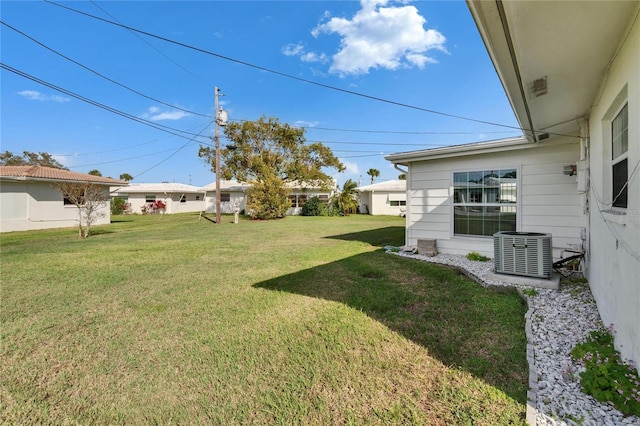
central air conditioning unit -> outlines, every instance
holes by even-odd
[[[499,232],[493,235],[494,241],[494,254],[495,272],[498,273],[532,277],[550,279],[553,271],[552,266],[552,239],[551,234],[527,232]]]

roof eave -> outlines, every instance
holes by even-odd
[[[496,141],[450,146],[425,150],[393,154],[386,156],[385,159],[395,164],[406,165],[411,162],[473,155],[489,153],[509,151],[529,148],[537,144],[530,141],[523,137],[512,139],[507,139]]]

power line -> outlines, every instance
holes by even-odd
[[[493,131],[489,132],[485,131],[467,131],[463,132],[459,131],[455,132],[431,131],[402,131],[380,130],[352,129],[326,128],[313,126],[294,126],[292,127],[303,128],[309,130],[340,131],[339,132],[369,133],[391,134],[414,135],[469,135],[481,133],[492,134],[511,134],[516,131]]]
[[[149,43],[133,31],[130,31],[134,36],[144,43],[149,47],[181,69],[193,77],[199,80],[207,85],[212,88],[214,87],[213,85],[190,71],[186,68],[181,65],[163,52],[158,49]],[[113,19],[120,24],[120,21],[108,12],[103,8],[91,0],[90,2],[97,8]]]
[[[39,41],[14,27],[1,20],[0,21],[1,24],[18,33],[44,48],[72,63],[114,84],[145,98],[169,107],[176,109],[195,115],[212,118],[213,116],[196,112],[177,106],[173,105],[140,92],[124,84],[120,83],[77,61],[61,53]]]
[[[0,62],[0,67],[20,76],[80,100],[131,120],[174,135],[186,139],[188,138],[181,133],[194,136],[193,133],[174,128],[146,120],[121,111],[75,93],[47,82],[10,66],[4,63]]]
[[[62,156],[81,156],[101,154],[131,149],[145,145],[146,145],[170,138],[172,136],[166,136],[166,137],[154,139],[149,141],[123,147],[106,150],[83,153],[63,154],[56,154]],[[204,142],[199,142],[200,144],[213,146],[212,144],[208,144]],[[195,126],[198,128],[201,126]],[[159,152],[164,152],[163,150]],[[188,129],[192,130],[193,128]],[[211,122],[208,123],[211,124]]]
[[[192,50],[255,69],[320,87],[368,99],[429,113],[462,120],[485,124],[493,126],[515,129],[523,132],[527,130],[518,126],[514,126],[466,117],[434,110],[374,96],[337,87],[285,73],[275,70],[233,58],[180,42],[119,23],[102,18],[70,7],[47,0],[45,2],[53,5],[88,17],[116,26],[173,44]],[[561,136],[576,137],[578,136],[546,132],[545,133]],[[529,130],[535,133],[534,129]]]
[[[134,176],[134,178],[138,178],[139,177],[163,163],[175,155],[180,151],[186,147],[186,146],[195,141],[195,138],[199,136],[208,128],[211,123],[209,123],[195,136],[188,141],[174,152],[161,161],[157,163],[153,166],[138,174]]]

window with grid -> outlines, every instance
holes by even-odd
[[[220,196],[220,201],[223,202],[230,202],[230,193],[221,193]]]
[[[611,125],[612,139],[612,206],[620,208],[627,208],[627,192],[628,170],[628,104],[625,105],[613,120]]]
[[[517,169],[500,169],[498,170],[484,170],[464,172],[455,172],[453,177],[454,183],[453,218],[455,235],[490,236],[497,232],[504,231],[516,231],[517,195]]]

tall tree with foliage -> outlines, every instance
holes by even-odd
[[[291,183],[305,184],[325,189],[332,187],[333,180],[324,170],[332,168],[343,172],[344,166],[328,147],[318,142],[306,143],[305,130],[282,123],[276,118],[263,117],[256,121],[233,122],[227,125],[224,132],[229,144],[220,150],[221,161],[220,172],[223,179],[234,179],[252,184],[247,193],[246,213],[257,219],[271,219],[284,217],[290,206],[289,196]],[[213,172],[218,173],[215,169],[215,148],[200,146],[199,156],[211,166]]]
[[[6,151],[0,154],[0,165],[7,166],[14,166],[37,165],[61,169],[68,170],[50,154],[45,152],[41,152],[37,153],[28,151],[23,151],[22,155],[15,154],[9,151]]]
[[[80,238],[88,238],[91,225],[104,214],[100,210],[110,202],[110,196],[109,192],[104,185],[100,185],[90,182],[61,182],[52,184],[52,187],[61,193],[65,199],[76,207],[78,211],[78,230]]]
[[[121,175],[120,173],[119,179],[127,182],[131,181],[134,179],[133,176],[127,173],[122,173]]]
[[[407,175],[405,173],[401,173],[403,174],[398,175],[398,179],[401,180],[405,180],[407,179]]]
[[[102,177],[102,173],[97,169],[94,169],[88,172],[89,176],[90,175]]]
[[[370,168],[367,172],[367,176],[368,174],[371,178],[371,184],[373,184],[375,178],[380,176],[380,171],[374,168]]]
[[[357,195],[358,193],[356,189],[357,187],[357,183],[351,179],[348,179],[343,185],[342,189],[339,194],[335,195],[335,203],[338,210],[345,216],[355,212],[357,208],[358,204]]]

